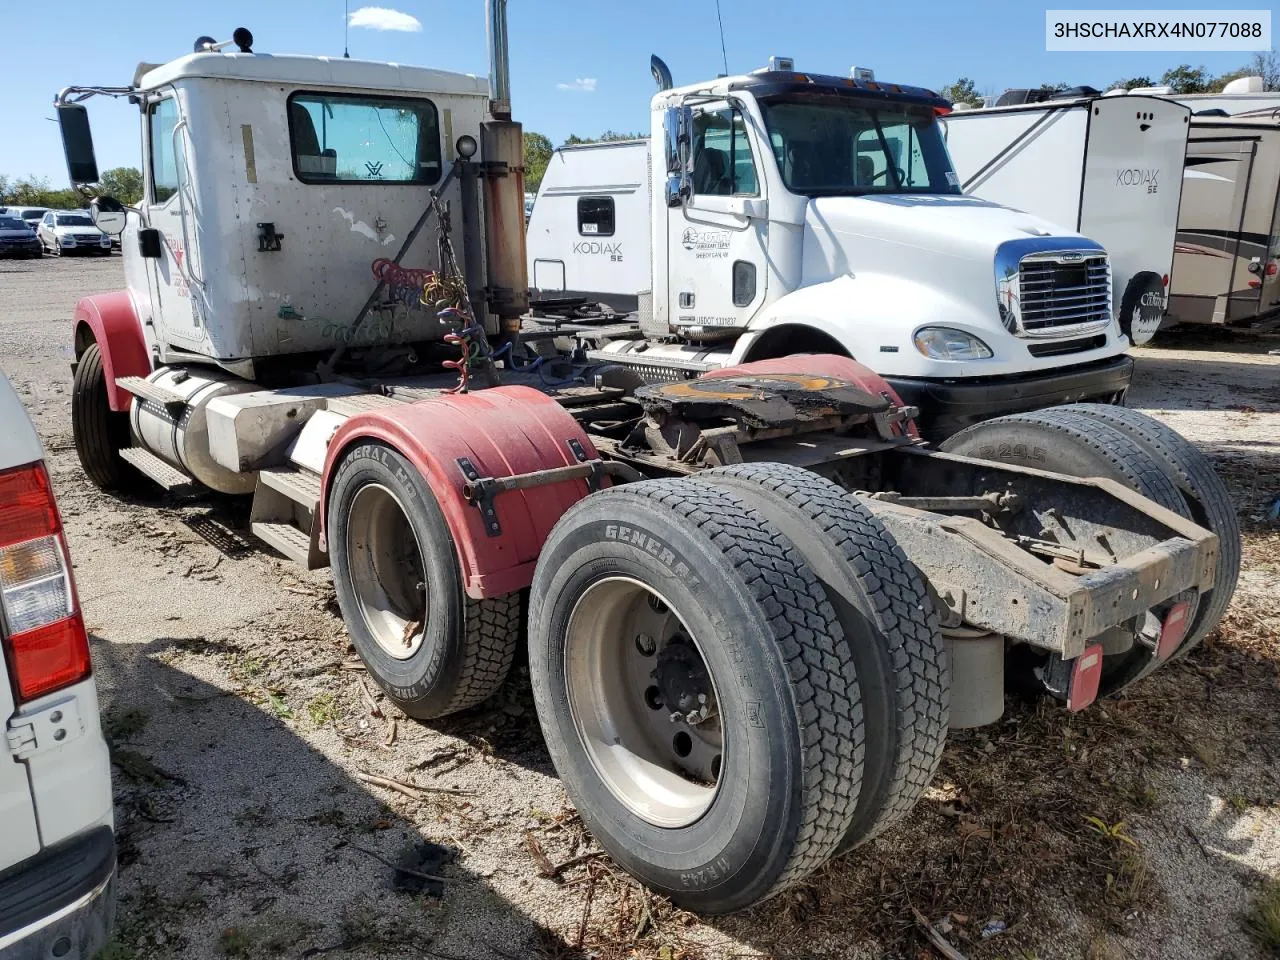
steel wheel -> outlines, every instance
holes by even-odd
[[[627,577],[610,577],[593,582],[581,595],[571,614],[565,638],[566,683],[573,723],[594,769],[616,799],[642,819],[659,827],[681,827],[697,821],[709,809],[718,791],[724,744],[715,685],[697,642],[664,597],[643,583]]]
[[[398,661],[412,658],[422,644],[428,604],[422,553],[404,506],[393,492],[381,484],[371,483],[360,488],[352,501],[346,541],[346,558],[358,610],[374,640],[385,653]]]

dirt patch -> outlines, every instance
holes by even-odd
[[[86,483],[69,444],[71,310],[78,295],[121,285],[120,259],[0,264],[0,364],[25,398],[46,444],[77,568],[113,751],[121,861],[121,911],[112,957],[430,957],[453,958],[929,956],[917,912],[969,958],[1250,958],[1266,956],[1256,930],[1280,867],[1279,528],[1267,513],[1280,488],[1280,359],[1265,354],[1280,341],[1200,342],[1140,350],[1132,405],[1157,415],[1211,453],[1236,498],[1245,532],[1244,575],[1223,627],[1201,651],[1137,686],[1130,695],[1073,717],[1046,703],[1013,703],[999,725],[953,736],[937,781],[911,817],[867,848],[829,865],[807,883],[748,913],[704,923],[645,892],[602,856],[567,803],[542,744],[523,668],[495,698],[478,708],[430,726],[408,721],[376,693],[351,653],[327,577],[303,574],[265,549],[246,548],[247,510],[235,500],[108,499]]]

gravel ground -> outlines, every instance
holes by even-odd
[[[542,744],[522,667],[499,695],[479,708],[428,726],[398,718],[353,663],[329,583],[246,541],[247,504],[225,499],[179,503],[156,495],[124,500],[103,497],[83,478],[71,444],[69,414],[71,315],[77,297],[122,285],[120,260],[0,262],[0,366],[26,401],[45,443],[77,569],[113,749],[122,870],[120,924],[110,957],[434,957],[474,960],[520,957],[928,956],[906,905],[949,920],[952,940],[970,957],[1254,958],[1262,956],[1240,921],[1263,882],[1280,877],[1280,710],[1276,526],[1262,512],[1280,490],[1280,360],[1266,355],[1280,340],[1215,341],[1201,334],[1141,350],[1131,405],[1160,417],[1213,454],[1236,495],[1246,530],[1245,574],[1223,630],[1204,650],[1142,684],[1128,697],[1070,720],[1049,706],[1013,707],[1000,728],[954,738],[935,788],[908,821],[856,855],[829,866],[810,884],[743,915],[703,923],[648,896],[598,856],[565,799]],[[1115,843],[1099,864],[1087,832],[1081,814],[1097,808]],[[433,787],[416,800],[359,780],[365,772]],[[1075,777],[1091,789],[1036,805]],[[997,919],[1008,932],[983,940],[978,931]],[[393,871],[396,864],[445,882]]]

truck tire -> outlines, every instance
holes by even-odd
[[[792,542],[821,582],[837,615],[858,676],[866,728],[864,775],[855,816],[838,850],[844,853],[872,838],[911,810],[936,772],[947,739],[950,694],[950,668],[940,633],[937,615],[921,577],[884,525],[865,507],[830,480],[791,464],[751,463],[705,471],[695,478],[737,495]]]
[[[454,540],[428,483],[401,454],[383,444],[369,441],[351,448],[336,469],[329,493],[327,533],[336,594],[351,640],[369,672],[396,705],[408,715],[420,719],[435,719],[477,704],[496,692],[507,676],[518,645],[521,606],[519,593],[475,601],[463,592]]]
[[[1178,489],[1195,522],[1216,534],[1220,541],[1216,574],[1213,589],[1204,595],[1184,641],[1173,656],[1181,657],[1195,647],[1215,628],[1228,607],[1237,583],[1241,562],[1241,534],[1234,502],[1210,461],[1202,452],[1171,428],[1136,410],[1099,404],[1076,404],[1060,409],[1078,412],[1124,433],[1160,464]]]
[[[538,562],[531,591],[529,626],[530,673],[539,717],[552,760],[584,822],[611,857],[644,883],[690,909],[705,913],[729,913],[775,895],[819,866],[835,852],[854,817],[862,776],[864,724],[855,664],[821,584],[786,537],[737,497],[707,484],[671,479],[632,483],[589,496],[572,507],[553,528]]]
[[[1124,433],[1069,406],[1001,417],[968,428],[941,444],[945,452],[1083,477],[1104,477],[1120,482],[1160,505],[1191,520],[1191,512],[1161,463]],[[1129,652],[1106,656],[1099,696],[1113,694],[1147,673],[1156,663],[1144,646],[1137,643]],[[1065,688],[1047,678],[1046,670],[1052,670],[1061,681],[1063,664],[1054,655],[1046,665],[1028,656],[1028,650],[1016,648],[1005,664],[1010,688],[1025,689],[1040,685],[1027,674],[1031,671],[1043,680],[1045,688],[1055,696],[1065,696]],[[1182,591],[1160,607],[1184,600],[1191,604],[1190,617],[1198,614],[1199,598],[1195,591]]]
[[[120,457],[120,451],[130,445],[130,431],[128,414],[111,410],[108,399],[106,380],[99,346],[96,342],[88,345],[80,357],[75,370],[71,400],[71,414],[74,445],[84,472],[93,484],[106,491],[119,491],[130,487],[137,476],[132,467]]]

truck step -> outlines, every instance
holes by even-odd
[[[325,408],[330,412],[341,416],[348,417],[377,410],[389,406],[399,405],[408,402],[403,399],[376,394],[368,393],[330,399]]]
[[[116,385],[120,388],[143,400],[152,402],[164,407],[172,413],[180,413],[187,405],[187,400],[183,396],[152,383],[142,377],[130,376],[115,379]]]
[[[315,569],[310,561],[311,553],[311,538],[291,523],[258,521],[251,524],[251,530],[254,535],[268,544],[285,556],[307,569]]]
[[[131,447],[120,450],[120,457],[172,494],[181,495],[194,493],[199,489],[199,485],[190,475],[166,462],[145,448]]]
[[[258,475],[259,483],[283,494],[290,499],[312,511],[318,509],[321,497],[321,478],[313,473],[286,467],[271,467],[260,470]]]

